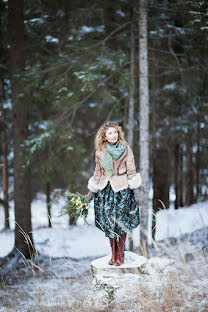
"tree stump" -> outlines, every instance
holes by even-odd
[[[176,286],[184,290],[184,281],[178,278],[183,275],[182,271],[173,260],[165,258],[154,257],[150,259],[138,255],[132,252],[125,251],[125,262],[120,266],[109,265],[110,256],[106,256],[92,261],[91,266],[91,270],[93,278],[89,294],[85,300],[84,305],[88,310],[92,307],[101,311],[147,311],[143,308],[146,308],[144,304],[150,304],[150,311],[154,311],[155,304],[155,300],[166,300],[165,295],[173,291],[173,286]],[[173,297],[178,294],[173,293]],[[167,289],[166,293],[163,289]]]
[[[105,310],[114,300],[120,291],[126,293],[126,289],[131,290],[135,283],[137,284],[139,283],[139,279],[142,273],[142,268],[148,260],[145,257],[137,255],[138,254],[129,251],[125,251],[125,255],[124,262],[121,266],[116,266],[108,264],[112,256],[106,256],[92,261],[91,266],[91,271],[93,278],[92,282],[89,296],[86,298],[85,303],[87,307],[93,306],[96,308]]]
[[[108,264],[111,258],[111,256],[107,256],[94,260],[91,264],[91,269],[92,275],[94,278],[97,274],[110,273],[115,273],[119,275],[123,275],[125,273],[140,273],[140,268],[147,260],[145,257],[137,255],[138,254],[129,251],[125,251],[124,263],[120,266],[116,266]]]

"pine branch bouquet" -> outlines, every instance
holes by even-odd
[[[67,214],[76,220],[79,218],[77,217],[83,217],[85,222],[87,222],[86,221],[88,214],[88,208],[89,202],[87,198],[87,195],[83,195],[80,193],[79,192],[73,193],[67,190],[63,190],[61,191],[59,190],[53,193],[56,198],[58,196],[62,198],[66,201],[66,205],[64,205],[60,211],[60,212],[59,216]]]

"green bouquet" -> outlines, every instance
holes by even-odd
[[[88,208],[89,202],[87,198],[87,195],[83,195],[78,192],[74,193],[72,193],[66,190],[62,191],[56,191],[54,194],[56,198],[58,196],[64,199],[67,203],[67,204],[63,206],[61,210],[59,216],[67,214],[76,220],[79,218],[77,217],[83,217],[85,222],[87,222],[86,221],[88,214]]]

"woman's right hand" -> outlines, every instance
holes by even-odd
[[[95,194],[94,192],[89,191],[87,195],[88,201],[90,202],[93,198]]]
[[[140,187],[133,189],[134,197],[136,202],[140,207],[141,204],[141,200]]]

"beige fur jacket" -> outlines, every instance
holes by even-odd
[[[132,189],[138,188],[141,184],[141,178],[140,173],[136,173],[134,157],[133,153],[130,147],[127,145],[126,149],[119,159],[113,159],[113,166],[114,170],[113,174],[110,178],[106,175],[105,170],[101,167],[100,163],[103,157],[103,151],[96,151],[95,156],[96,165],[95,170],[93,176],[89,179],[88,184],[88,189],[95,193],[105,188],[109,180],[114,193],[124,189],[128,187]]]

